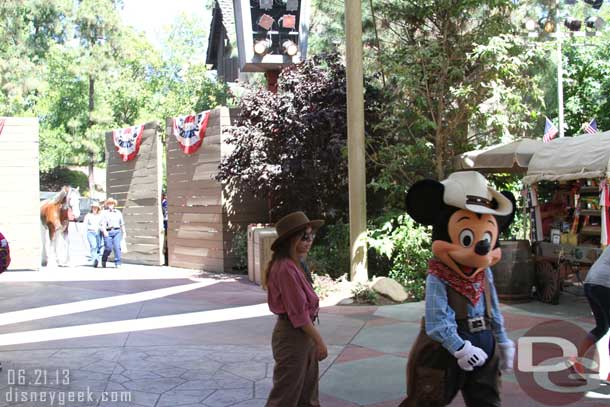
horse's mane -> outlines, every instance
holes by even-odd
[[[65,186],[51,199],[52,203],[57,204],[61,203],[65,200],[70,189],[70,187],[69,186]]]

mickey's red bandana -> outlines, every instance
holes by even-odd
[[[475,306],[478,302],[481,296],[484,286],[483,281],[485,277],[485,272],[480,272],[475,276],[473,281],[468,280],[463,278],[456,273],[443,263],[437,260],[430,259],[428,263],[428,273],[433,275],[443,280],[452,288],[459,293],[464,296]]]

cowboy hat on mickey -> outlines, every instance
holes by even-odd
[[[471,280],[484,269],[497,263],[501,258],[501,252],[498,243],[499,234],[507,228],[513,220],[515,208],[515,197],[508,191],[499,192],[489,186],[485,177],[474,171],[464,171],[451,174],[447,179],[440,182],[428,179],[416,182],[408,191],[406,199],[407,212],[418,223],[433,226],[432,242],[432,251],[436,258],[462,277]]]

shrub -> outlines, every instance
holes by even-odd
[[[377,219],[376,223],[381,225],[380,227],[370,230],[368,234],[368,243],[374,251],[390,260],[390,269],[387,275],[394,279],[404,286],[410,297],[418,300],[423,298],[426,273],[428,261],[431,257],[431,242],[429,228],[417,225],[406,213]]]
[[[319,275],[327,275],[335,279],[345,274],[349,275],[350,267],[350,253],[349,230],[349,224],[339,223],[334,225],[326,225],[320,231],[308,256],[308,263],[312,273]]]
[[[265,89],[253,89],[242,97],[240,103],[240,113],[233,126],[228,129],[227,143],[234,147],[231,153],[222,159],[216,179],[235,191],[237,200],[252,196],[269,202],[272,221],[297,208],[303,210],[312,218],[322,217],[333,222],[347,219],[348,195],[347,153],[346,80],[345,68],[340,54],[334,53],[308,58],[305,62],[285,68],[278,77],[278,93],[272,93]],[[366,109],[367,141],[376,140],[374,125],[378,120],[376,110],[382,95],[373,88],[367,85],[366,94]]]
[[[85,195],[88,191],[88,179],[87,175],[81,172],[64,167],[58,167],[46,172],[40,172],[39,176],[40,184],[40,189],[43,191],[59,191],[65,184],[73,187],[78,187],[82,195]]]
[[[378,298],[378,294],[367,284],[363,283],[359,283],[353,288],[352,292],[354,300],[357,303],[376,304]]]
[[[247,273],[248,262],[247,231],[237,231],[233,237],[232,242],[232,253],[235,258],[233,266],[234,270]]]
[[[320,299],[325,299],[331,293],[335,290],[336,283],[332,278],[327,275],[317,275],[315,274],[312,276],[313,280],[313,286],[314,290]]]

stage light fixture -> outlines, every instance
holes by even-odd
[[[533,19],[529,18],[525,20],[524,24],[524,28],[528,31],[535,31],[536,29],[536,23]]]
[[[269,50],[271,48],[271,44],[269,40],[259,40],[254,43],[254,51],[257,55],[262,56],[266,54]]]
[[[574,18],[572,17],[567,17],[565,21],[564,22],[565,26],[571,31],[580,31],[582,25],[582,21]]]
[[[602,18],[595,16],[590,16],[585,22],[585,24],[587,28],[596,30],[598,31],[602,29],[604,25],[604,21]]]
[[[291,40],[287,40],[283,42],[282,46],[284,50],[284,53],[291,57],[295,56],[298,52],[298,48],[296,44],[292,41]]]
[[[263,14],[259,19],[257,24],[261,27],[266,30],[270,30],[275,20],[273,17],[267,14]]]
[[[289,11],[297,11],[298,9],[298,0],[287,0],[286,5],[286,10]]]
[[[539,25],[542,30],[547,33],[552,33],[556,31],[556,24],[553,18],[549,17],[544,17],[539,20]]]
[[[593,9],[599,10],[603,4],[603,0],[584,0],[585,3],[591,5]]]
[[[296,15],[287,14],[282,16],[281,18],[281,22],[282,28],[292,29],[294,30],[296,26]]]
[[[261,9],[268,10],[273,8],[273,0],[260,0],[259,3],[260,10]]]

